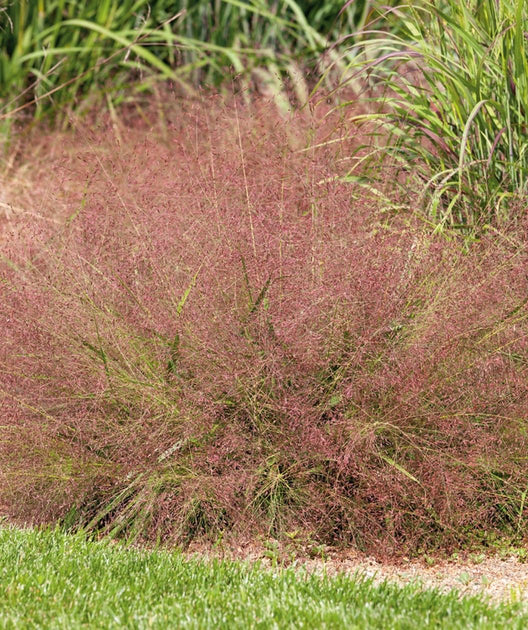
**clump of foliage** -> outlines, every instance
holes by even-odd
[[[399,30],[369,31],[362,46],[366,56],[362,68],[374,82],[380,81],[384,88],[383,97],[375,99],[381,106],[379,114],[368,118],[378,120],[391,139],[380,150],[414,179],[418,178],[425,188],[428,218],[436,225],[467,229],[481,228],[488,223],[507,220],[512,199],[526,195],[528,172],[527,116],[528,88],[528,9],[524,0],[475,0],[464,3],[446,1],[409,3],[385,14],[389,23],[396,22]]]
[[[337,167],[328,139],[330,118],[281,121],[269,109],[205,106],[170,115],[162,136],[134,121],[113,141],[105,127],[83,133],[71,151],[79,158],[65,161],[36,184],[35,196],[43,200],[43,185],[65,191],[68,213],[59,226],[29,217],[4,245],[0,270],[0,402],[0,502],[14,519],[43,523],[54,521],[136,539],[186,542],[205,536],[279,535],[297,529],[310,532],[313,540],[388,553],[469,542],[475,529],[521,535],[525,528],[527,421],[528,416],[526,226],[512,227],[505,239],[485,237],[466,253],[455,241],[427,234],[417,226],[380,223],[376,205],[361,198],[351,203],[349,186],[330,177]]]
[[[187,0],[177,3],[167,0],[110,0],[104,1],[54,0],[49,2],[20,0],[0,2],[0,96],[3,114],[30,105],[38,115],[44,112],[59,114],[61,106],[83,103],[82,97],[95,90],[119,100],[130,84],[139,84],[143,90],[155,86],[160,80],[173,82],[187,94],[196,83],[217,85],[236,75],[239,80],[249,82],[249,76],[275,93],[283,90],[282,81],[288,82],[301,100],[307,100],[307,87],[302,71],[332,62],[342,67],[338,53],[328,49],[344,32],[354,32],[366,22],[372,3],[364,0],[344,10],[340,0],[321,3],[304,0],[282,0],[278,2]]]

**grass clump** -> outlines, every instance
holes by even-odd
[[[527,382],[526,375],[526,234],[515,225],[503,238],[484,238],[467,253],[456,242],[425,233],[418,224],[387,224],[375,205],[363,199],[350,203],[350,186],[329,179],[337,160],[325,140],[331,119],[274,120],[269,109],[206,105],[172,113],[161,135],[131,120],[116,142],[109,138],[105,127],[70,141],[77,160],[66,160],[45,183],[58,189],[69,212],[54,224],[21,219],[3,251],[0,290],[0,386],[3,423],[0,432],[0,502],[15,520],[38,523],[55,522],[139,540],[161,540],[185,544],[197,538],[279,536],[296,529],[309,532],[314,541],[396,553],[471,543],[475,528],[521,538],[525,530]],[[41,182],[34,193],[45,200]]]
[[[370,1],[358,2],[343,12],[340,0],[332,0],[321,5],[310,1],[281,0],[277,2],[185,0],[176,4],[168,0],[110,0],[104,1],[55,0],[50,2],[22,0],[0,3],[0,115],[4,118],[25,109],[38,117],[45,113],[60,116],[65,105],[75,109],[86,106],[86,96],[103,91],[112,108],[131,92],[131,86],[136,86],[140,92],[155,89],[160,81],[168,82],[185,94],[191,93],[197,84],[220,85],[234,77],[245,87],[256,84],[285,101],[285,85],[301,101],[306,102],[308,87],[303,74],[311,69],[324,67],[332,63],[342,72],[344,65],[337,51],[329,49],[344,32],[354,31],[365,23],[371,7]]]
[[[525,197],[528,172],[528,156],[526,139],[528,86],[527,78],[528,60],[528,14],[524,0],[481,0],[464,3],[448,1],[411,3],[388,12],[388,23],[396,22],[398,29],[390,28],[385,32],[369,31],[362,46],[366,57],[363,70],[374,81],[380,80],[384,88],[383,97],[375,99],[381,106],[381,113],[366,118],[378,120],[390,137],[380,152],[392,157],[397,169],[408,175],[400,180],[405,185],[418,178],[427,201],[427,215],[435,226],[479,230],[491,222],[509,221],[512,199]]]
[[[436,591],[421,591],[415,586],[400,587],[387,583],[376,586],[370,580],[341,575],[332,578],[309,575],[293,569],[271,572],[259,566],[226,561],[207,561],[185,558],[179,553],[128,549],[54,531],[19,530],[3,527],[0,531],[0,572],[3,588],[0,594],[0,604],[4,612],[0,624],[2,628],[44,627],[65,628],[164,628],[168,625],[183,628],[274,628],[279,627],[372,628],[395,629],[414,628],[479,629],[505,627],[524,628],[528,620],[521,606],[502,604],[493,608],[477,597],[459,599],[456,592],[442,594]]]

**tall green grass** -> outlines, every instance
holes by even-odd
[[[388,13],[388,24],[396,21],[401,30],[371,31],[363,46],[364,57],[358,70],[383,86],[383,96],[374,99],[378,106],[378,114],[359,117],[363,121],[378,121],[389,136],[388,145],[381,146],[381,153],[390,156],[397,167],[422,183],[428,217],[438,227],[475,227],[506,218],[511,199],[526,194],[528,171],[528,6],[524,0],[474,0],[466,3],[444,0],[440,2],[412,2]]]
[[[280,0],[271,3],[260,0],[184,0],[176,4],[170,0],[108,0],[81,2],[77,0],[21,0],[14,2],[3,0],[0,4],[0,115],[23,108],[32,109],[39,115],[46,111],[57,111],[63,104],[70,104],[95,88],[111,91],[115,96],[133,81],[144,87],[161,80],[175,81],[182,86],[199,83],[220,84],[234,74],[246,78],[251,75],[276,92],[282,80],[288,80],[300,98],[306,98],[307,90],[301,70],[331,61],[340,65],[337,51],[328,51],[332,42],[342,34],[358,30],[368,18],[372,3],[368,0],[355,3],[340,12],[344,4],[341,0],[332,0],[323,4],[311,1]]]

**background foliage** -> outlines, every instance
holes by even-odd
[[[344,33],[353,33],[364,25],[372,11],[372,2],[363,0],[344,7],[342,0],[324,2],[285,0],[266,2],[259,0],[153,0],[109,0],[80,2],[76,0],[2,0],[0,11],[0,98],[4,99],[3,112],[37,98],[37,114],[70,102],[94,88],[115,92],[132,82],[148,85],[161,79],[175,81],[184,90],[187,82],[217,85],[234,74],[247,77],[252,70],[273,89],[281,77],[288,77],[302,97],[307,91],[300,71],[338,61],[338,52],[328,52],[329,46]]]
[[[389,27],[382,31],[374,31],[363,43],[362,70],[368,78],[383,87],[383,94],[375,100],[378,113],[371,113],[363,119],[380,123],[384,139],[383,153],[415,182],[419,180],[425,195],[427,218],[437,227],[481,229],[491,222],[511,219],[511,200],[526,195],[528,176],[528,37],[528,6],[524,0],[477,0],[462,3],[451,0],[439,2],[411,2],[388,13]]]

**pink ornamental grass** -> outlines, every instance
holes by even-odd
[[[465,253],[457,241],[429,235],[412,220],[412,207],[405,220],[385,221],[375,202],[354,195],[350,185],[331,180],[349,140],[304,151],[328,137],[329,123],[322,133],[308,117],[279,121],[271,109],[208,105],[185,111],[164,134],[129,123],[119,146],[103,132],[81,133],[67,140],[80,156],[50,175],[45,186],[62,185],[60,226],[22,219],[3,253],[0,313],[3,335],[0,347],[2,407],[0,501],[16,521],[62,522],[147,540],[157,538],[180,543],[228,532],[233,537],[283,533],[299,527],[321,541],[395,553],[431,546],[465,544],[476,530],[522,532],[526,480],[526,430],[528,381],[526,377],[526,235],[520,227],[512,228],[506,240],[490,234]]]

